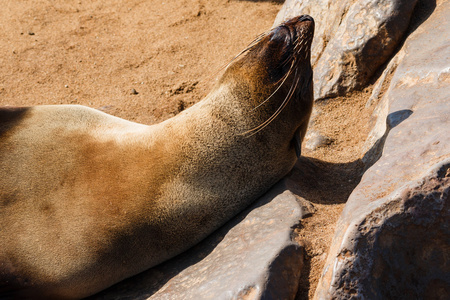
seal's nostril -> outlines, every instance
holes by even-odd
[[[300,22],[305,21],[309,21],[314,22],[314,20],[311,16],[307,15],[303,15],[299,17],[299,20]]]

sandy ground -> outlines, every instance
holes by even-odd
[[[371,116],[377,101],[366,107],[367,101],[371,94],[372,86],[362,91],[352,93],[346,96],[315,103],[315,109],[320,112],[315,121],[315,129],[334,140],[331,144],[313,151],[302,150],[303,157],[299,161],[289,177],[297,188],[296,193],[312,203],[316,211],[313,215],[302,220],[300,226],[297,230],[297,240],[305,246],[306,252],[306,263],[302,275],[296,300],[312,299],[322,271],[334,233],[336,223],[350,194],[360,181],[365,166],[361,161],[363,154],[361,150],[371,127]]]
[[[175,115],[203,98],[214,83],[217,71],[260,33],[270,28],[281,5],[280,1],[199,0],[157,1],[152,0],[54,1],[8,1],[3,1],[0,16],[0,105],[23,106],[42,104],[83,104],[126,119],[147,124],[157,123]],[[313,295],[333,234],[335,223],[351,191],[359,181],[362,169],[360,150],[368,130],[368,120],[373,107],[364,108],[371,88],[361,92],[315,104],[321,112],[317,120],[317,127],[335,140],[332,144],[313,152],[304,150],[305,159],[300,160],[290,179],[298,185],[300,195],[314,204],[316,213],[302,221],[297,238],[306,245],[307,259],[297,299],[308,299]]]
[[[215,72],[250,42],[257,34],[270,28],[281,5],[271,2],[209,0],[147,1],[139,0],[67,1],[58,0],[54,1],[3,1],[0,13],[0,105],[62,104],[66,103],[87,105],[130,120],[150,124],[166,119],[198,101],[207,94],[214,78]]]

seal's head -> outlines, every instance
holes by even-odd
[[[278,117],[289,121],[284,123],[294,131],[294,144],[298,155],[300,155],[300,143],[304,136],[311,111],[313,101],[312,70],[310,62],[311,47],[314,31],[314,19],[306,14],[289,20],[259,36],[229,64],[221,82],[231,82],[241,87],[234,90],[247,91],[247,95],[240,95],[247,100],[245,104],[249,114],[258,111],[256,117],[252,117],[244,134],[249,135],[256,134],[270,125]]]

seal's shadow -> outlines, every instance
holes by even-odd
[[[294,168],[288,176],[286,180],[286,184],[291,191],[314,204],[329,205],[345,203],[354,189],[358,185],[365,170],[365,166],[361,159],[345,163],[332,163],[308,157],[301,157],[297,162]],[[309,291],[311,287],[310,277],[311,269],[311,258],[306,255],[302,269],[296,297],[295,300],[305,300],[309,299]]]
[[[309,157],[301,157],[297,162],[294,168],[286,179],[288,188],[293,192],[298,195],[313,203],[320,204],[337,204],[346,202],[350,194],[359,182],[363,173],[364,165],[360,159],[347,163],[332,163]]]

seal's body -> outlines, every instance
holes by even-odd
[[[79,298],[88,296],[170,258],[194,245],[246,207],[290,171],[295,163],[301,141],[305,133],[312,107],[312,73],[310,63],[310,48],[314,25],[311,17],[303,16],[293,19],[261,36],[245,52],[229,65],[213,91],[202,101],[173,118],[156,125],[148,126],[126,121],[86,107],[69,105],[20,108],[5,108],[0,110],[0,297],[14,296],[53,298]]]

